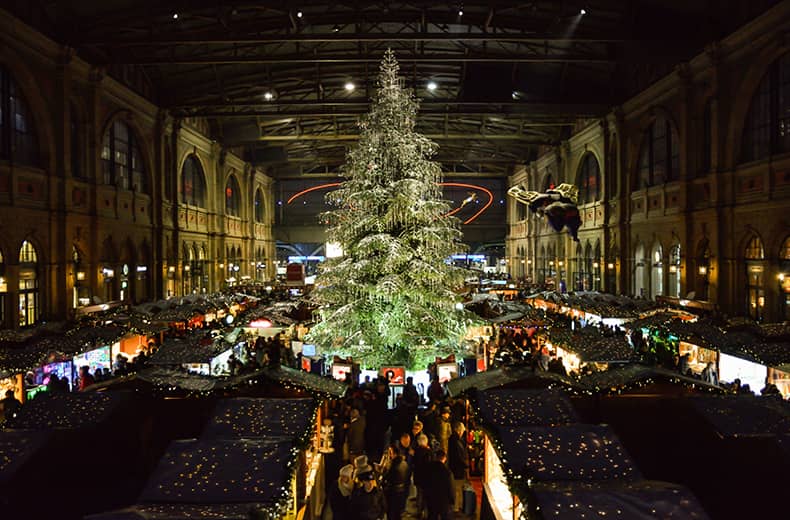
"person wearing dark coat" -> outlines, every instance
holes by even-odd
[[[353,407],[350,413],[350,422],[347,431],[347,438],[349,457],[352,462],[357,456],[365,454],[365,436],[366,422],[365,417],[361,415],[359,410]]]
[[[389,468],[384,476],[383,482],[383,486],[387,503],[387,520],[400,520],[405,509],[412,475],[412,469],[400,451],[398,444],[394,443],[389,447],[390,455],[390,463]]]
[[[357,477],[363,486],[357,488],[353,493],[351,499],[351,508],[352,516],[349,517],[350,520],[383,520],[387,512],[386,501],[384,494],[377,484],[373,470],[370,466],[366,466],[365,470],[358,473]]]
[[[448,465],[453,477],[453,482],[455,509],[458,512],[462,506],[464,484],[466,483],[466,474],[468,466],[468,454],[466,445],[463,438],[465,427],[463,423],[457,422],[453,424],[453,432],[450,437],[448,443]]]
[[[413,478],[415,486],[417,490],[417,507],[418,511],[423,511],[425,507],[425,495],[424,490],[428,483],[428,468],[432,460],[432,454],[427,435],[420,433],[416,438],[413,460]]]
[[[425,488],[425,498],[428,515],[428,520],[450,520],[452,516],[452,509],[454,502],[453,481],[452,474],[446,465],[447,457],[445,451],[437,450],[434,462],[433,460],[426,468],[427,476],[427,484]]]

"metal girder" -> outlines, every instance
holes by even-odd
[[[264,34],[252,36],[227,36],[226,33],[198,34],[190,36],[174,37],[170,35],[152,38],[107,40],[109,39],[79,41],[76,45],[91,45],[112,47],[147,46],[206,45],[256,44],[281,43],[319,43],[396,42],[458,42],[490,42],[494,41],[522,43],[542,43],[546,42],[565,43],[577,42],[594,43],[611,43],[628,41],[622,37],[581,35],[577,36],[544,33],[472,32],[449,32],[351,33],[312,34],[306,33],[276,34]]]
[[[564,114],[575,117],[601,116],[611,107],[605,103],[532,102],[528,101],[508,102],[486,101],[464,101],[448,99],[425,99],[420,101],[421,114],[427,113],[426,108],[445,107],[443,111],[437,110],[436,115],[446,115],[451,116],[468,113],[495,116],[499,114],[533,116],[548,115],[555,116]],[[219,103],[205,103],[189,105],[175,105],[168,108],[175,111],[186,111],[185,115],[191,117],[252,117],[265,116],[296,117],[297,112],[276,112],[277,109],[286,109],[294,107],[338,107],[352,115],[357,115],[356,110],[347,110],[351,107],[360,107],[360,114],[367,113],[371,100],[362,99],[331,100],[275,101],[271,102],[230,101]],[[236,109],[246,107],[256,109],[242,112],[226,112],[216,109],[229,108]],[[310,112],[325,112],[325,116],[340,115],[330,111],[318,110],[310,110]],[[448,110],[447,107],[459,107],[458,111]],[[266,106],[267,110],[257,108]],[[194,109],[204,109],[203,112]]]
[[[469,140],[494,141],[498,140],[511,141],[529,141],[533,144],[553,144],[550,140],[535,140],[533,136],[521,134],[460,133],[458,134],[422,134],[425,138],[436,140]],[[328,134],[303,134],[281,135],[264,135],[251,142],[264,141],[262,142],[293,141],[342,141],[355,140],[359,138],[361,134]]]
[[[316,55],[308,56],[245,56],[177,56],[157,57],[147,56],[117,57],[113,62],[134,65],[148,66],[159,65],[195,65],[218,64],[255,64],[268,65],[318,63],[322,64],[343,63],[353,64],[378,63],[382,60],[380,56],[339,55],[327,56]],[[410,55],[399,55],[397,60],[401,63],[505,63],[610,63],[617,61],[613,58],[593,55],[571,54],[542,55],[536,54],[497,56],[452,54],[427,54],[418,56]]]

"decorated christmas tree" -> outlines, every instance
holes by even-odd
[[[327,194],[327,202],[337,208],[321,215],[328,225],[327,238],[342,247],[343,257],[327,260],[319,272],[313,297],[320,306],[320,321],[310,333],[310,339],[331,352],[350,356],[370,367],[393,363],[421,367],[435,355],[445,355],[456,350],[469,322],[466,314],[454,308],[459,299],[455,292],[463,283],[463,271],[447,263],[450,256],[464,249],[458,219],[446,215],[451,207],[442,197],[440,165],[428,159],[436,153],[437,145],[415,131],[418,103],[411,91],[404,88],[398,75],[399,67],[393,52],[388,49],[380,66],[377,91],[370,112],[360,123],[360,136],[357,145],[348,153],[343,171],[345,180],[337,190]]]

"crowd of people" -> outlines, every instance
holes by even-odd
[[[329,484],[328,506],[334,519],[368,520],[400,520],[410,502],[418,518],[447,519],[463,507],[463,493],[468,485],[469,458],[465,423],[469,420],[465,401],[448,399],[435,377],[429,391],[429,400],[423,406],[424,397],[420,395],[411,377],[407,378],[394,410],[387,407],[390,391],[387,379],[380,377],[359,385],[353,384],[345,399],[336,403],[328,417],[334,428],[332,461],[327,470],[338,477]]]

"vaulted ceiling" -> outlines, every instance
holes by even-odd
[[[675,65],[773,5],[777,0],[571,0],[430,2],[277,1],[155,0],[6,1],[8,10],[58,41],[70,46],[89,62],[107,66],[111,73],[133,66],[152,87],[154,101],[179,117],[208,117],[216,138],[279,177],[297,176],[304,172],[333,174],[357,134],[356,120],[367,110],[382,53],[389,47],[396,51],[404,79],[422,101],[418,129],[440,143],[439,160],[459,175],[505,175],[514,164],[534,159],[540,146],[559,143],[579,119],[599,117]]]

